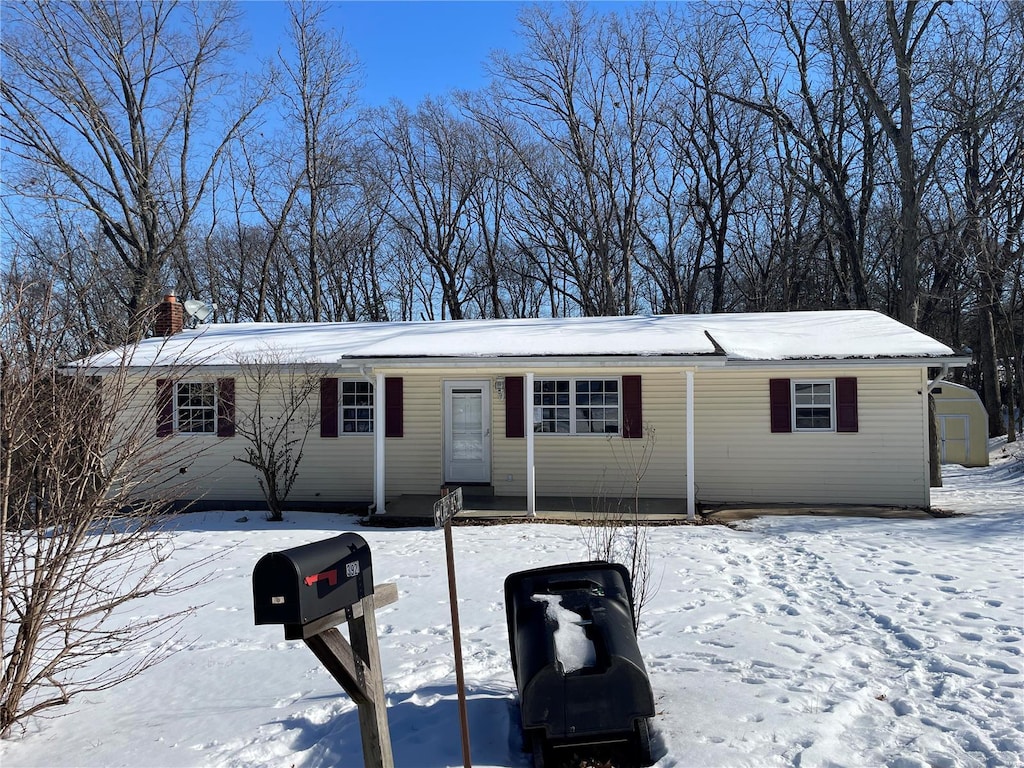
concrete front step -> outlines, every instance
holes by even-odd
[[[449,483],[441,487],[450,492],[461,486],[464,500],[472,498],[493,498],[495,494],[493,485],[487,484],[465,484]]]

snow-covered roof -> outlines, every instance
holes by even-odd
[[[478,359],[568,357],[710,357],[732,361],[766,361],[840,359],[949,358],[956,355],[950,347],[873,310],[808,312],[479,320],[369,323],[256,323],[214,324],[184,331],[168,338],[150,338],[131,348],[113,350],[74,364],[92,368],[114,367],[124,363],[137,367],[185,365],[230,366],[247,359],[270,359],[284,363],[337,365],[349,361],[377,361],[401,359]]]

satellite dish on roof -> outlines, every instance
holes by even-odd
[[[217,305],[214,303],[191,299],[185,301],[183,306],[185,311],[189,317],[189,327],[194,327],[200,324],[206,324],[212,321]]]

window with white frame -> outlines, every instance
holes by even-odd
[[[374,433],[374,397],[373,386],[370,382],[359,380],[343,380],[341,384],[340,403],[342,432],[346,434],[363,434]]]
[[[591,434],[619,434],[621,421],[620,404],[620,379],[603,379],[571,378],[567,379],[543,379],[534,381],[533,406],[533,430],[538,434],[586,435]]]
[[[835,431],[835,421],[834,380],[792,380],[793,431]]]
[[[175,382],[174,415],[176,432],[189,434],[216,434],[217,391],[216,382]]]

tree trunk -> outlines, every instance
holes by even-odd
[[[1002,405],[999,381],[997,343],[993,313],[991,306],[987,304],[987,300],[983,297],[978,312],[978,362],[981,374],[982,396],[988,415],[988,437],[994,437],[1004,434],[1004,427],[1002,421]]]
[[[942,487],[942,478],[937,429],[936,424],[937,420],[935,400],[932,394],[928,393],[929,449],[929,465],[930,487]]]

